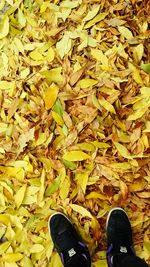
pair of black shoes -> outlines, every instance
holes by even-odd
[[[60,213],[54,213],[50,218],[48,224],[50,235],[55,247],[61,258],[63,265],[72,267],[76,266],[91,267],[91,258],[87,246],[82,242],[80,237],[71,222],[64,214]],[[130,223],[128,217],[126,213],[123,209],[119,208],[115,208],[110,211],[108,215],[106,224],[107,240],[107,262],[109,267],[113,267],[114,260],[118,257],[123,257],[126,255],[136,255],[132,247],[133,244],[132,239],[132,232]]]

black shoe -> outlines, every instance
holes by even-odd
[[[79,236],[71,222],[64,214],[60,213],[54,213],[49,219],[49,221],[48,226],[50,235],[55,247],[61,258],[63,265],[72,266],[78,266],[79,263],[81,263],[81,266],[90,267],[91,265],[91,260],[89,252],[87,247],[81,240]]]
[[[114,265],[113,263],[117,261],[117,260],[121,260],[126,256],[131,255],[135,255],[135,253],[132,246],[133,246],[132,235],[131,225],[129,221],[128,217],[126,213],[123,209],[119,208],[114,208],[109,212],[106,224],[107,238],[107,262],[109,267],[113,267]]]

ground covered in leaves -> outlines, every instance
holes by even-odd
[[[148,260],[150,251],[149,234],[149,215],[150,148],[150,45],[149,41],[150,35],[149,25],[150,21],[150,0],[53,0],[49,1],[37,0],[0,0],[0,7],[0,236],[1,240],[0,249],[0,266],[5,267],[25,266],[30,267],[57,267],[62,266],[50,240],[47,226],[48,218],[55,210],[62,211],[72,219],[90,248],[94,267],[107,266],[105,253],[106,245],[105,223],[108,212],[111,207],[120,206],[126,210],[132,223],[135,247],[139,256]]]

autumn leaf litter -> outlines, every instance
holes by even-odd
[[[51,267],[62,266],[58,254],[53,250],[53,246],[49,236],[47,225],[48,219],[54,210],[62,211],[73,220],[83,238],[87,243],[93,257],[93,266],[107,266],[105,253],[106,247],[105,222],[107,214],[111,207],[120,206],[126,209],[133,227],[135,247],[139,256],[148,260],[150,252],[148,231],[149,227],[149,212],[150,150],[149,146],[150,138],[150,47],[149,40],[150,6],[149,1],[81,0],[67,1],[19,0],[2,0],[0,4],[0,156],[0,253],[0,267],[35,266]]]

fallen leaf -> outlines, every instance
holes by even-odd
[[[84,217],[88,217],[92,219],[93,217],[90,212],[83,207],[79,205],[75,204],[70,204],[69,207],[74,211],[80,214]]]
[[[0,22],[0,39],[2,39],[8,35],[9,31],[9,20],[8,16],[5,16],[3,20],[1,21]]]
[[[132,33],[129,29],[124,26],[119,26],[118,29],[122,36],[128,40],[132,39],[133,38],[133,34]]]
[[[99,14],[94,18],[85,24],[84,29],[87,29],[91,27],[105,18],[108,14],[109,13],[101,13]]]
[[[85,22],[93,19],[97,14],[100,8],[99,4],[98,6],[97,4],[96,6],[92,8],[92,11],[91,9],[85,17],[84,17],[83,21],[85,21]]]
[[[150,63],[146,63],[148,64],[141,64],[141,68],[146,72],[149,74],[150,74]]]
[[[22,203],[24,198],[27,185],[23,185],[17,192],[14,197],[15,203],[17,207],[18,209]]]
[[[132,157],[126,147],[121,144],[117,142],[114,142],[114,144],[116,147],[121,156],[128,159],[132,159]]]
[[[47,110],[51,109],[55,103],[56,100],[58,95],[59,90],[58,86],[53,83],[50,87],[47,88],[43,94],[43,99],[45,103],[45,106]]]
[[[106,109],[108,111],[112,113],[116,114],[116,112],[113,106],[114,105],[111,105],[107,100],[106,101],[104,97],[100,97],[98,100],[100,105]]]
[[[8,262],[13,263],[11,262],[16,262],[20,261],[23,257],[23,254],[22,254],[18,252],[14,253],[7,253],[4,255],[3,256],[3,260],[4,262]]]
[[[80,80],[79,85],[82,89],[89,88],[87,87],[92,87],[98,83],[98,81],[93,79],[83,79],[81,80]]]
[[[64,160],[71,161],[80,161],[85,160],[90,158],[91,157],[87,154],[79,150],[78,151],[74,151],[66,152],[63,157]]]

